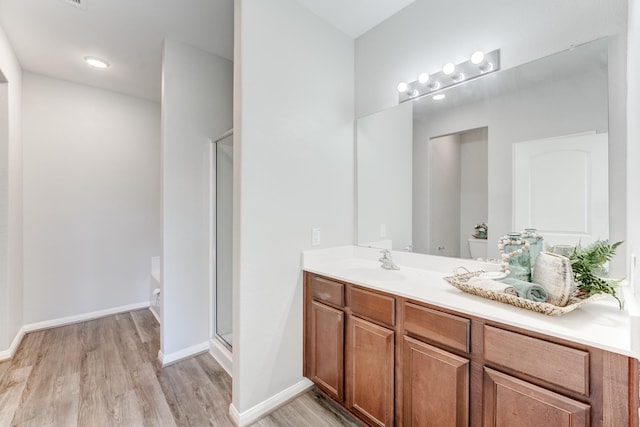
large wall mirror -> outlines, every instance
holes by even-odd
[[[427,96],[357,120],[357,231],[359,244],[437,255],[471,258],[472,254],[487,257],[496,256],[496,240],[508,232],[526,227],[538,228],[548,242],[569,244],[609,237],[609,173],[607,165],[608,123],[608,39],[600,39],[448,89],[440,101]],[[476,224],[488,224],[488,239],[473,239]]]

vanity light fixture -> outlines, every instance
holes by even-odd
[[[103,69],[109,68],[110,66],[109,62],[103,59],[97,57],[91,56],[84,56],[84,61],[89,65],[96,68]]]
[[[442,72],[447,76],[451,78],[454,82],[458,82],[463,81],[465,77],[463,73],[452,63],[448,63],[444,65]]]
[[[399,102],[403,102],[421,97],[443,89],[463,83],[499,70],[500,60],[500,51],[497,49],[487,53],[480,51],[474,52],[468,60],[455,64],[451,62],[446,64],[441,71],[430,73],[421,73],[414,82],[401,82],[397,88],[399,92]]]
[[[421,73],[418,77],[418,82],[422,85],[426,85],[429,90],[432,91],[437,89],[440,87],[440,83],[432,78],[428,73]]]
[[[480,51],[477,51],[473,53],[470,59],[473,64],[478,65],[484,62],[485,58],[485,56],[484,52]]]
[[[452,75],[455,71],[455,65],[452,63],[448,63],[444,65],[443,70],[442,70],[444,74],[448,76]]]
[[[485,73],[493,69],[493,64],[487,60],[487,57],[484,52],[480,51],[475,51],[472,55],[470,59],[471,63],[477,66],[482,73]]]
[[[406,82],[400,82],[397,87],[398,92],[400,92],[400,94],[404,94],[409,97],[412,98],[419,96],[420,94],[417,89],[410,87],[409,86]]]

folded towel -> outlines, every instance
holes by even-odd
[[[484,279],[476,276],[469,279],[467,283],[468,285],[487,290],[509,294],[514,296],[518,296],[517,289],[513,286],[489,279]]]
[[[527,299],[532,301],[539,302],[546,302],[548,298],[548,294],[545,288],[537,284],[528,282],[513,278],[506,278],[499,281],[506,285],[513,286],[517,291],[519,297]]]

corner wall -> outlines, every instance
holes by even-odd
[[[163,64],[162,123],[162,251],[161,268],[162,294],[161,350],[164,363],[207,349],[210,336],[210,277],[213,258],[209,248],[211,216],[210,205],[210,141],[232,127],[233,62],[173,40],[165,40]]]
[[[231,409],[240,425],[244,425],[305,385],[302,375],[302,288],[301,251],[311,249],[311,231],[315,226],[321,229],[321,247],[352,244],[354,235],[353,78],[353,41],[292,0],[243,0],[236,2],[235,107],[234,119],[236,143],[234,154],[237,190],[235,219],[234,304],[233,401]]]
[[[0,257],[0,305],[0,356],[7,351],[18,334],[23,323],[23,253],[22,242],[23,238],[22,199],[22,124],[21,120],[22,104],[22,69],[2,28],[0,26],[0,70],[8,82],[5,92],[6,98],[6,127],[0,129],[3,137],[0,137],[3,162],[0,168],[3,172],[0,176]]]

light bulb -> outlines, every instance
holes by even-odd
[[[418,76],[418,80],[420,84],[425,84],[430,81],[430,77],[428,73],[422,73]]]
[[[447,96],[444,94],[438,94],[433,96],[433,99],[437,101],[440,100],[444,99]]]
[[[398,92],[402,93],[406,93],[408,89],[408,84],[405,82],[400,82],[397,87]]]
[[[105,60],[95,57],[90,56],[86,56],[84,59],[86,63],[96,68],[100,68],[102,69],[109,68],[110,64]]]
[[[471,62],[476,65],[478,65],[482,63],[485,59],[485,53],[481,51],[477,51],[473,53],[471,57]]]
[[[443,73],[448,76],[449,75],[453,74],[455,70],[455,65],[452,63],[448,63],[444,65],[443,69]]]

